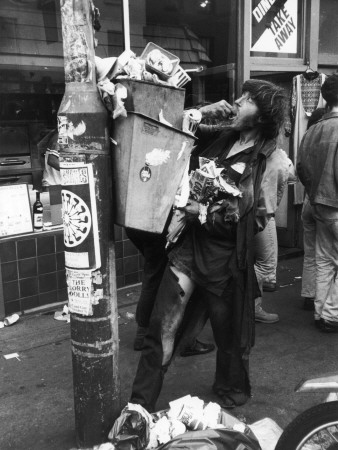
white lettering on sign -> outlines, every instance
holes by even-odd
[[[253,14],[257,21],[258,22],[260,22],[271,7],[275,2],[275,0],[261,0],[260,2],[254,10],[253,9]]]
[[[299,42],[298,16],[299,12],[298,4],[298,0],[267,0],[254,3],[258,5],[253,10],[251,24],[252,28],[251,37],[251,51],[256,52],[264,52],[297,54]]]

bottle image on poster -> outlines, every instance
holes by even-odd
[[[65,260],[65,267],[75,269],[95,269],[101,266],[98,232],[97,216],[93,168],[91,164],[87,164],[76,162],[62,162],[60,170],[62,181],[62,210],[64,230]]]

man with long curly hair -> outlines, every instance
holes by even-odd
[[[254,269],[253,235],[262,230],[275,210],[288,177],[288,159],[285,153],[277,148],[276,140],[284,121],[285,97],[283,90],[272,83],[261,80],[248,80],[243,84],[242,95],[232,106],[224,100],[201,108],[202,118],[218,115],[231,123],[217,132],[201,123],[198,133],[200,150],[196,150],[199,156],[215,161],[242,193],[238,201],[229,203],[230,211],[218,208],[218,198],[206,208],[192,198],[184,209],[190,225],[168,254],[169,261],[159,289],[132,390],[131,402],[140,404],[150,411],[154,411],[156,402],[162,387],[164,375],[168,368],[181,335],[181,325],[187,321],[184,312],[193,291],[197,285],[202,299],[207,308],[217,348],[216,369],[213,390],[219,398],[221,406],[229,408],[244,404],[251,395],[249,376],[249,354],[254,342],[254,300],[259,292]]]

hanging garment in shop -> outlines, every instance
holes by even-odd
[[[312,72],[305,72],[294,77],[293,81],[291,103],[291,112],[293,124],[293,153],[294,157],[293,162],[296,167],[298,150],[302,138],[306,131],[309,118],[315,109],[325,107],[326,103],[321,94],[321,87],[326,78],[326,75],[311,71]],[[304,190],[303,185],[298,181],[294,186],[294,204],[303,204]]]

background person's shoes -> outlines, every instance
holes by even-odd
[[[255,308],[255,321],[258,322],[272,324],[270,323],[275,323],[279,321],[279,317],[278,314],[274,313],[269,313],[263,310],[261,305],[256,305]]]
[[[314,302],[314,298],[308,297],[306,297],[304,298],[303,309],[309,311],[314,311],[315,309]]]
[[[207,354],[215,349],[215,345],[213,344],[204,343],[196,339],[194,343],[191,347],[187,347],[183,349],[180,353],[181,358],[182,357],[186,357],[190,356]]]
[[[338,333],[338,321],[329,321],[322,318],[320,320],[320,325],[319,327],[322,332],[331,333]]]
[[[263,282],[263,291],[269,292],[273,292],[276,291],[276,283],[272,282]]]
[[[133,347],[135,351],[140,351],[143,349],[144,343],[144,338],[147,333],[148,329],[149,328],[137,326],[139,327],[137,327],[136,335],[134,341]]]

